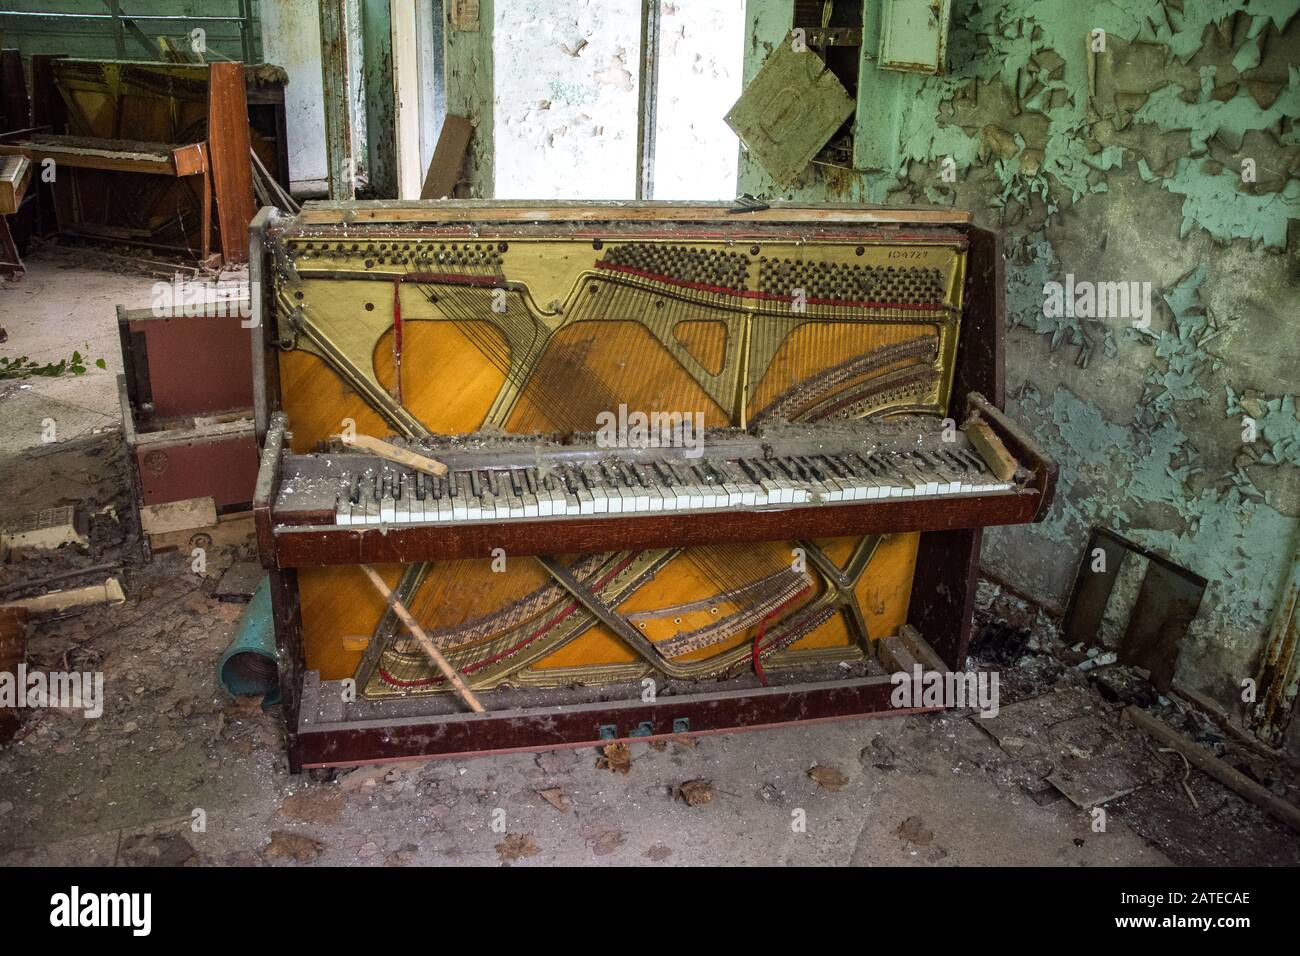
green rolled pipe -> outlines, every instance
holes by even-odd
[[[280,702],[280,690],[271,601],[269,590],[269,579],[264,577],[244,612],[233,640],[221,656],[218,667],[218,679],[221,687],[233,697],[262,697],[264,707]]]

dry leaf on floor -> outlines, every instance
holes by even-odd
[[[807,775],[816,782],[819,786],[832,791],[837,791],[847,784],[849,779],[844,773],[834,766],[825,766],[818,764],[806,771]]]
[[[689,806],[697,806],[709,803],[713,798],[713,786],[711,781],[706,779],[697,779],[684,782],[677,787],[676,795]]]
[[[926,828],[920,816],[912,816],[903,821],[896,831],[896,835],[906,843],[918,846],[928,846],[933,842],[934,836],[933,832]]]
[[[593,842],[592,846],[594,855],[600,856],[612,853],[625,842],[624,834],[618,830],[609,830],[602,833]]]
[[[537,793],[558,811],[564,813],[570,811],[573,806],[560,788],[549,788],[536,791]]]
[[[284,831],[274,831],[271,835],[270,842],[263,852],[265,859],[283,859],[301,863],[309,863],[318,858],[324,851],[326,845],[309,837]]]
[[[625,774],[629,774],[632,763],[631,752],[626,744],[616,742],[605,745],[602,749],[603,756],[597,759],[596,769],[607,769]]]
[[[655,844],[645,851],[644,856],[655,862],[661,862],[672,854],[672,849],[664,844]]]
[[[344,796],[339,791],[318,786],[313,786],[288,796],[279,807],[279,814],[287,818],[307,823],[324,824],[336,823],[340,820],[344,806]]]
[[[495,848],[502,862],[507,863],[526,857],[537,855],[540,851],[531,834],[508,834],[501,843],[496,844]]]

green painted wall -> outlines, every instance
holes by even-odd
[[[4,46],[19,49],[25,59],[33,54],[60,53],[84,58],[159,59],[156,37],[165,35],[179,42],[196,26],[206,30],[206,43],[214,58],[245,59],[239,22],[134,19],[133,26],[119,25],[109,16],[110,7],[104,0],[7,0],[0,14],[0,30],[4,35]],[[249,48],[253,62],[262,59],[258,0],[174,0],[148,3],[122,3],[127,13],[165,17],[241,17],[249,13]]]
[[[1178,680],[1240,712],[1239,681],[1255,675],[1267,625],[1297,542],[1300,507],[1300,432],[1293,395],[1300,393],[1300,285],[1296,243],[1300,203],[1300,0],[1202,0],[1075,3],[1032,0],[954,0],[947,76],[881,76],[871,64],[863,72],[869,153],[887,158],[879,172],[811,168],[799,186],[782,192],[742,152],[739,189],[756,195],[806,200],[942,204],[971,209],[980,223],[1003,231],[1008,251],[1008,406],[1062,462],[1058,501],[1044,524],[989,533],[984,564],[990,572],[1055,608],[1063,607],[1090,526],[1106,524],[1187,565],[1210,579],[1209,594],[1180,659]],[[1044,315],[1043,283],[1069,274],[1080,280],[1151,282],[1154,306],[1147,330],[1121,318],[1083,319]],[[746,83],[790,27],[790,4],[782,0],[748,0]],[[1256,441],[1243,442],[1243,414],[1258,421]],[[1105,30],[1105,51],[1089,50],[1095,29]],[[1246,160],[1254,162],[1256,182],[1242,183]],[[956,182],[941,175],[949,158]]]
[[[490,198],[493,193],[493,144],[492,139],[494,107],[493,61],[491,28],[493,21],[495,0],[478,0],[479,26],[475,31],[458,30],[451,17],[452,2],[445,3],[445,27],[446,114],[466,116],[476,125],[465,172],[469,178],[469,198]]]

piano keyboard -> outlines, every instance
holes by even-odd
[[[977,453],[965,443],[915,440],[902,446],[856,451],[850,446],[816,449],[817,453],[773,455],[771,446],[751,442],[750,455],[711,454],[691,459],[678,450],[585,450],[560,445],[551,455],[487,455],[482,467],[476,467],[472,452],[443,457],[451,469],[445,477],[437,478],[359,455],[367,467],[342,469],[331,478],[317,477],[312,482],[313,493],[304,495],[302,480],[288,479],[277,513],[310,510],[324,518],[321,481],[329,482],[336,525],[451,524],[573,517],[661,513],[697,513],[731,509],[793,508],[894,498],[930,498],[1011,491],[1015,484],[998,480]],[[330,463],[347,462],[351,456],[335,455]]]

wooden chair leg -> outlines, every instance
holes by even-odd
[[[6,273],[15,279],[21,278],[26,271],[11,233],[7,216],[0,216],[0,270]]]

